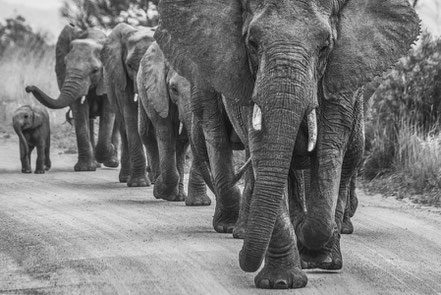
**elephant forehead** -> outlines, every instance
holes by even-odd
[[[99,52],[102,48],[102,45],[98,43],[93,40],[89,39],[75,39],[77,40],[73,40],[71,43],[73,49],[78,49],[88,51],[92,51],[99,50]]]

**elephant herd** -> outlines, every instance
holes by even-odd
[[[56,72],[61,95],[54,100],[34,85],[26,87],[42,104],[50,108],[72,107],[78,147],[78,160],[74,171],[93,171],[99,162],[114,168],[121,158],[120,180],[130,186],[147,186],[154,183],[154,197],[170,201],[185,201],[187,205],[210,205],[205,186],[212,190],[216,198],[213,226],[217,232],[230,233],[245,240],[239,256],[240,267],[248,273],[260,270],[254,281],[258,288],[300,288],[307,284],[306,269],[340,270],[343,264],[340,242],[340,233],[352,233],[351,218],[357,205],[355,190],[356,172],[361,163],[364,146],[364,120],[366,105],[364,86],[389,68],[408,51],[420,32],[418,16],[406,0],[320,0],[304,1],[282,0],[237,0],[231,1],[199,0],[159,1],[160,24],[155,30],[118,24],[108,36],[96,29],[81,30],[70,25],[66,26],[59,36],[56,48]],[[233,149],[245,148],[247,160],[237,176],[233,166]],[[190,145],[193,154],[187,194],[183,186],[185,154]],[[89,117],[101,116],[97,146],[90,136]],[[242,192],[236,183],[243,173],[245,181]],[[117,130],[121,134],[120,144],[115,135]]]

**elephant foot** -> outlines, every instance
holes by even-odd
[[[51,166],[51,161],[49,160],[47,160],[45,164],[44,168],[46,171],[50,170]]]
[[[216,204],[215,214],[213,218],[213,226],[216,232],[221,233],[232,233],[236,224],[239,214],[239,204],[236,205],[238,206],[234,206],[227,208],[221,207],[220,205]]]
[[[349,216],[345,216],[343,220],[343,221],[341,229],[341,234],[352,234],[354,230],[354,228],[351,220]]]
[[[103,165],[106,167],[113,168],[117,168],[119,165],[119,160],[116,158],[113,158],[109,159],[103,162]]]
[[[154,197],[157,199],[162,199],[167,201],[176,202],[183,201],[187,198],[186,197],[185,193],[179,191],[177,192],[169,192],[169,190],[162,190],[159,188],[160,186],[157,181],[154,186]]]
[[[43,169],[37,169],[33,172],[36,174],[44,174],[45,172],[45,170]]]
[[[280,258],[272,258],[267,256],[265,260],[265,265],[255,278],[255,284],[257,288],[268,289],[283,289],[302,288],[307,285],[308,279],[305,273],[301,270],[299,266],[294,263],[296,260],[293,252],[288,255],[283,256]]]
[[[181,189],[179,187],[179,180],[178,178],[176,182],[164,182],[163,179],[162,175],[161,175],[156,179],[153,192],[155,198],[158,199],[162,199],[168,201],[184,201],[186,197],[185,192]]]
[[[147,187],[151,186],[150,180],[144,175],[136,177],[134,177],[130,176],[127,181],[127,186],[130,187]]]
[[[186,198],[185,197],[185,202],[186,206],[207,206],[211,205],[211,200],[205,193],[199,194],[190,194],[190,192]]]
[[[74,171],[78,172],[89,171],[96,171],[96,165],[95,161],[78,161],[75,165],[74,167]]]
[[[238,239],[243,239],[245,238],[246,230],[246,224],[244,221],[243,222],[239,216],[239,219],[236,224],[233,230],[233,238]]]
[[[130,175],[130,174],[129,170],[121,169],[119,173],[119,182],[122,183],[127,183],[129,179]]]
[[[334,234],[330,241],[325,245],[323,249],[317,250],[311,250],[299,245],[299,250],[301,258],[302,268],[305,269],[315,269],[334,270],[338,270],[342,269],[343,264],[341,251],[340,250],[340,235],[338,232],[334,232]]]
[[[30,168],[22,168],[21,172],[24,173],[28,174],[33,172],[32,171]]]

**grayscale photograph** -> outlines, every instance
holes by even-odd
[[[441,0],[0,0],[0,294],[78,294],[253,295],[257,294],[352,295],[441,295]]]

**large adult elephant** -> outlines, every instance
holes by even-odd
[[[191,129],[192,114],[190,104],[191,91],[189,82],[174,71],[166,61],[162,52],[155,41],[145,53],[141,61],[137,76],[137,82],[139,94],[139,120],[138,129],[147,151],[154,184],[154,197],[172,201],[185,201],[186,205],[192,206],[203,205],[210,205],[211,201],[207,195],[205,182],[198,167],[205,163],[192,163],[190,170],[188,186],[188,195],[185,194],[184,185],[184,170],[185,158],[188,148]],[[193,161],[199,161],[198,157],[193,154]]]
[[[239,136],[250,149],[252,165],[245,187],[251,197],[248,213],[246,234],[239,261],[242,269],[251,272],[258,271],[265,256],[265,264],[255,279],[256,286],[263,288],[294,288],[306,286],[307,278],[301,267],[315,267],[338,270],[343,266],[339,243],[341,223],[350,180],[361,157],[361,151],[354,142],[362,141],[363,103],[356,94],[363,85],[395,63],[399,57],[407,52],[419,32],[419,19],[406,0],[323,0],[319,1],[269,0],[218,1],[212,0],[160,1],[161,24],[156,33],[155,38],[173,67],[194,85],[192,100],[216,104],[215,93],[222,93],[227,111]],[[296,170],[304,164],[301,158],[306,155],[310,160],[311,182],[305,200],[297,198],[298,179]],[[287,194],[292,200],[293,225],[290,222],[286,199]],[[195,117],[204,115],[204,105],[199,105],[200,112],[195,111]],[[203,128],[206,133],[216,131]]]
[[[60,94],[58,98],[54,100],[36,86],[27,86],[25,91],[30,92],[45,106],[54,109],[64,108],[70,106],[73,112],[78,150],[78,161],[74,167],[74,171],[96,171],[97,161],[109,167],[117,167],[119,163],[116,146],[111,143],[115,115],[105,93],[100,55],[106,37],[104,33],[95,29],[80,30],[72,25],[66,25],[59,36],[56,45],[56,61],[55,68]],[[100,115],[98,141],[95,150],[89,127],[89,118]]]
[[[117,121],[120,122],[121,146],[121,168],[119,176],[120,182],[127,182],[128,187],[135,187],[150,186],[150,181],[146,174],[146,160],[141,139],[138,132],[138,103],[135,98],[137,91],[136,76],[141,59],[146,51],[153,41],[153,31],[149,28],[140,27],[136,28],[124,23],[120,23],[114,28],[108,37],[104,45],[101,55],[101,59],[104,65],[104,72],[106,88],[108,97],[115,109],[117,117]]]

